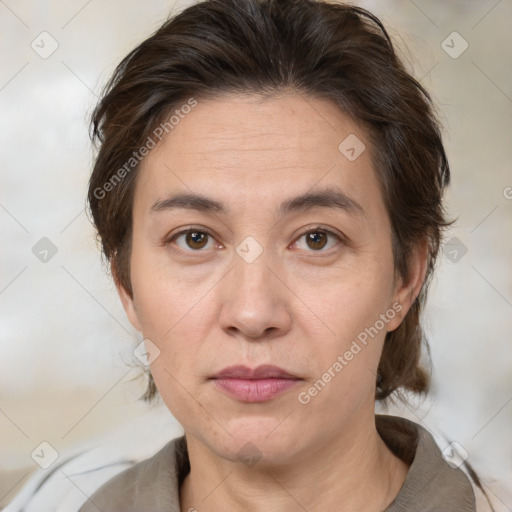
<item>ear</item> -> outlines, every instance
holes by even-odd
[[[111,269],[114,282],[119,296],[126,314],[131,324],[137,331],[142,332],[141,325],[139,321],[134,299],[126,289],[120,281],[118,272],[116,266],[114,262],[112,262]]]
[[[406,279],[398,277],[394,293],[392,304],[400,304],[401,308],[394,306],[393,309],[398,312],[395,317],[388,323],[388,331],[392,331],[398,328],[420,292],[426,276],[428,252],[428,241],[426,238],[416,245],[409,256],[407,261],[408,265],[408,275]]]

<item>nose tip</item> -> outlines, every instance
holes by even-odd
[[[239,327],[232,326],[230,329],[233,333],[238,332],[242,332],[245,338],[249,339],[251,341],[265,341],[272,338],[275,334],[278,328],[274,327],[267,327],[262,330],[257,328],[256,322],[252,322],[248,321],[242,329],[241,323]]]

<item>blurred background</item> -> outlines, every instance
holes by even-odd
[[[95,235],[83,207],[93,155],[88,136],[88,118],[105,82],[121,58],[157,28],[169,16],[194,2],[106,0],[38,1],[0,0],[0,128],[1,154],[0,223],[3,241],[0,262],[0,508],[10,502],[38,468],[36,454],[49,443],[58,454],[131,425],[134,430],[158,417],[162,423],[161,444],[180,428],[162,403],[151,409],[138,399],[145,389],[145,380],[133,350],[141,340],[126,319],[114,287],[101,259]],[[403,415],[460,444],[481,476],[497,510],[512,510],[512,202],[512,65],[512,0],[389,0],[352,2],[375,13],[390,31],[410,72],[432,93],[441,114],[453,179],[446,201],[450,215],[458,218],[443,247],[425,318],[434,367],[432,393],[425,402],[391,406],[386,412]]]

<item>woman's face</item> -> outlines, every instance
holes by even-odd
[[[369,142],[359,127],[331,103],[295,95],[266,100],[229,95],[221,99],[198,102],[142,161],[134,198],[131,273],[133,301],[120,286],[119,291],[131,323],[161,351],[150,368],[164,403],[188,433],[223,458],[235,461],[252,449],[257,457],[283,462],[297,460],[343,433],[354,432],[373,417],[376,374],[385,333],[398,327],[419,288],[394,278],[390,223],[369,154]],[[295,380],[268,379],[259,383],[212,378],[225,368],[240,364],[252,369],[261,365],[274,365],[294,376]],[[168,200],[178,193],[204,198],[223,206],[214,208],[207,202],[182,201],[179,205]],[[312,194],[309,200],[293,199]],[[178,234],[191,227],[193,232]]]

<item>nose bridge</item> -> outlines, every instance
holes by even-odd
[[[285,297],[282,289],[283,285],[276,275],[276,271],[271,269],[264,248],[255,238],[249,236],[236,247],[230,281],[222,304],[221,321],[224,329],[231,329],[236,328],[248,337],[255,338],[260,336],[271,327],[280,330],[288,324],[289,318]]]
[[[240,299],[245,302],[248,298],[248,305],[252,302],[261,300],[263,298],[269,302],[274,301],[272,290],[272,273],[268,267],[268,249],[264,248],[253,236],[247,236],[236,248],[236,255],[234,258],[234,272],[235,288],[238,288],[240,292]]]

